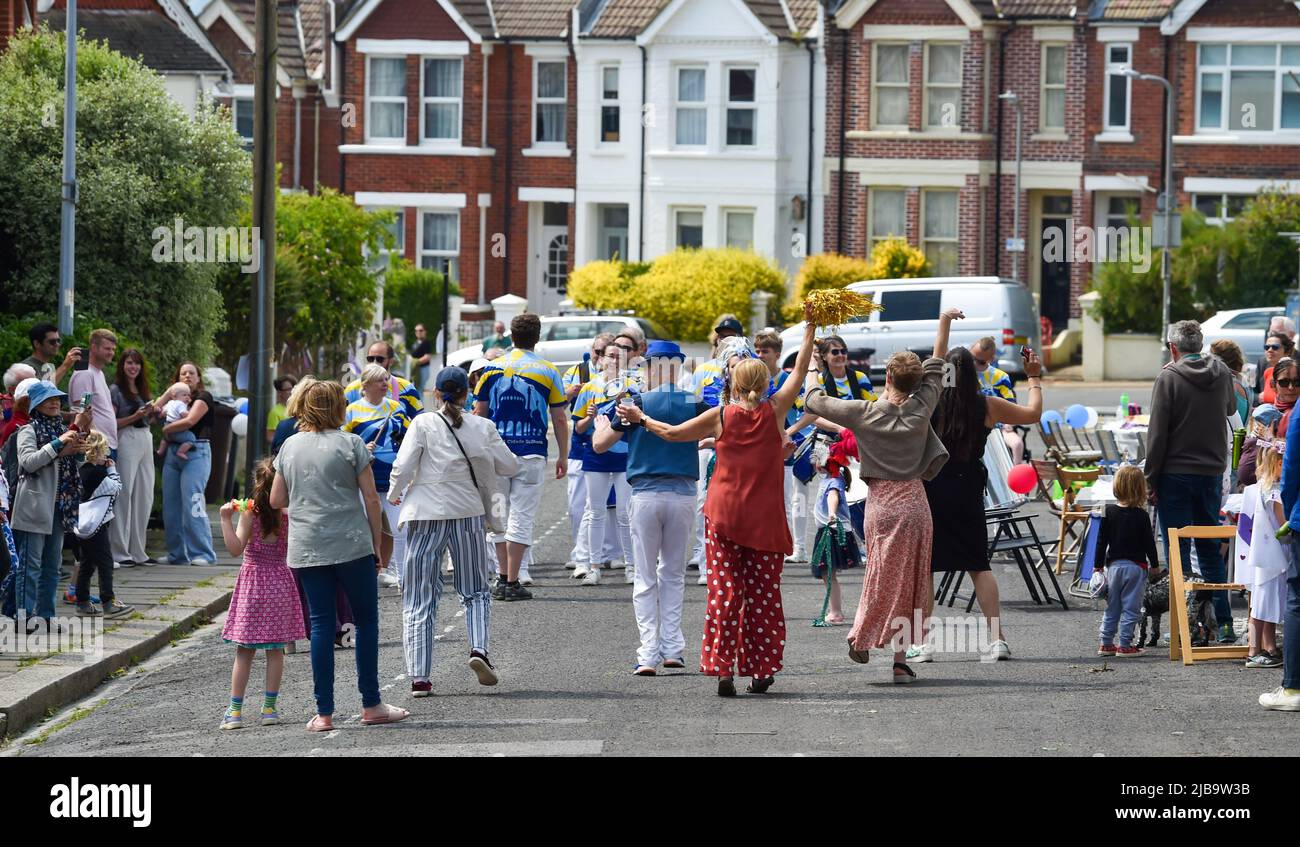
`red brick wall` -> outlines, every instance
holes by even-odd
[[[255,80],[254,58],[251,51],[225,20],[218,18],[207,31],[208,37],[232,70],[234,76],[232,82],[240,84],[253,84]]]
[[[353,36],[359,38],[398,39],[465,40],[465,33],[443,10],[440,4],[426,0],[385,0],[366,20]]]

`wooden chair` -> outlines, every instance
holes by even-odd
[[[1246,586],[1238,583],[1189,583],[1185,581],[1182,568],[1180,539],[1195,539],[1200,538],[1231,539],[1238,529],[1233,526],[1192,526],[1169,529],[1170,557],[1170,586],[1169,613],[1172,617],[1170,629],[1170,661],[1181,659],[1184,665],[1190,665],[1194,662],[1215,659],[1239,659],[1248,657],[1248,645],[1219,645],[1200,647],[1191,646],[1191,637],[1186,602],[1186,592],[1190,586],[1194,590],[1226,591],[1245,590]]]
[[[1035,460],[1034,465],[1039,475],[1040,486],[1046,481],[1048,492],[1052,481],[1060,482],[1062,497],[1058,502],[1048,497],[1051,510],[1058,518],[1060,527],[1057,540],[1055,574],[1061,575],[1065,558],[1077,553],[1083,537],[1073,526],[1088,519],[1089,511],[1075,508],[1075,484],[1095,482],[1099,478],[1101,469],[1097,467],[1088,468],[1060,467],[1050,462]]]
[[[1060,424],[1054,421],[1050,421],[1049,426],[1065,461],[1075,465],[1092,463],[1101,459],[1102,455],[1100,451],[1083,448],[1076,435],[1076,446],[1071,446],[1066,438],[1064,430]]]

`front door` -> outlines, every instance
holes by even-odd
[[[1050,320],[1054,336],[1067,327],[1070,315],[1071,295],[1071,268],[1070,259],[1073,246],[1065,234],[1073,232],[1067,225],[1072,215],[1072,199],[1069,195],[1049,196],[1042,197],[1042,208],[1039,239],[1041,314]],[[1063,243],[1066,249],[1060,249]]]
[[[567,283],[569,248],[568,239],[568,203],[543,203],[542,222],[535,244],[533,266],[536,277],[535,289],[538,293],[534,307],[538,314],[553,314],[558,311],[560,303],[567,298]]]

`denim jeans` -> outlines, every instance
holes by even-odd
[[[1288,636],[1283,643],[1284,661],[1283,686],[1290,689],[1300,689],[1300,544],[1293,541],[1290,547],[1291,558],[1287,581],[1289,589],[1284,623],[1285,631]]]
[[[211,468],[211,445],[206,442],[199,442],[188,452],[188,461],[176,455],[176,446],[168,446],[163,470],[163,513],[166,544],[170,563],[185,564],[199,559],[213,564],[217,558],[212,544],[212,531],[206,508],[205,491]]]
[[[18,559],[14,574],[14,589],[15,611],[25,611],[28,617],[35,616],[49,619],[55,615],[54,607],[63,549],[64,532],[59,518],[56,514],[51,534],[46,534],[13,530]]]
[[[1113,646],[1117,628],[1119,632],[1120,646],[1133,646],[1134,630],[1141,617],[1141,611],[1147,580],[1147,572],[1131,560],[1119,559],[1106,565],[1105,572],[1108,588],[1108,601],[1099,633],[1101,644]]]
[[[1158,499],[1157,510],[1159,520],[1165,539],[1166,562],[1170,562],[1169,529],[1190,526],[1216,526],[1221,523],[1219,512],[1221,504],[1221,477],[1217,475],[1164,474],[1159,477],[1157,488]],[[1220,539],[1197,539],[1195,543],[1197,559],[1205,581],[1219,583],[1226,581],[1226,564],[1219,553]],[[1228,592],[1214,592],[1214,610],[1219,626],[1232,624],[1232,615]],[[1190,552],[1184,543],[1182,547],[1183,573],[1190,574]]]
[[[354,648],[359,690],[362,696],[363,707],[370,708],[381,704],[378,677],[378,590],[374,555],[344,563],[295,569],[307,596],[310,613],[311,659],[317,714],[329,716],[334,713],[334,659],[336,624],[336,589],[341,586],[351,606],[356,628]]]

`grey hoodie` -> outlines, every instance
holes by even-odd
[[[1154,491],[1161,474],[1184,474],[1214,476],[1222,474],[1228,463],[1228,440],[1226,419],[1237,411],[1230,371],[1216,358],[1189,355],[1165,366],[1157,377],[1153,389],[1145,473],[1148,484]]]

